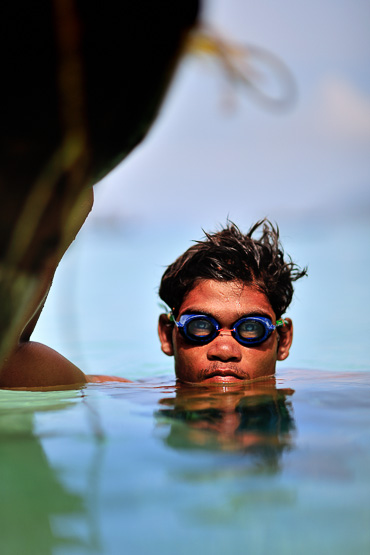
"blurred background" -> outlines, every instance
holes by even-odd
[[[228,79],[216,58],[190,55],[184,58],[159,116],[145,141],[95,188],[95,206],[79,236],[62,261],[34,337],[63,353],[88,373],[114,374],[134,379],[161,374],[172,375],[173,361],[161,353],[156,335],[156,322],[159,312],[157,290],[163,269],[206,231],[214,230],[229,218],[245,231],[257,220],[266,217],[279,225],[284,248],[300,266],[308,265],[309,277],[297,282],[295,299],[288,313],[295,322],[295,338],[291,356],[282,366],[336,370],[369,369],[370,296],[367,277],[370,270],[370,0],[313,0],[309,3],[291,1],[207,0],[203,12],[203,23],[231,43],[262,48],[282,60],[295,80],[296,99],[283,110],[270,109],[247,88]],[[262,87],[269,94],[280,94],[275,80],[278,66],[268,65]],[[250,56],[249,63],[258,69],[257,59]]]

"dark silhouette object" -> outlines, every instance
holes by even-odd
[[[95,0],[41,0],[35,3],[18,0],[4,0],[0,12],[1,72],[0,104],[1,108],[0,143],[0,371],[5,359],[30,337],[41,310],[57,265],[83,223],[92,205],[92,185],[123,159],[142,140],[156,116],[190,30],[196,23],[199,0],[160,1],[146,0],[99,2]]]

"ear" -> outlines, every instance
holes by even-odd
[[[169,356],[173,356],[174,353],[172,339],[173,323],[171,323],[167,314],[161,314],[159,318],[158,327],[158,333],[161,344],[161,348],[164,353]]]
[[[293,338],[293,324],[291,318],[284,318],[285,323],[282,327],[278,328],[279,339],[277,355],[277,360],[284,360],[288,357]]]

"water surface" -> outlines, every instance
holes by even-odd
[[[92,384],[78,390],[59,392],[0,391],[1,536],[0,551],[5,554],[176,553],[222,553],[243,550],[249,553],[366,554],[370,547],[370,372],[341,373],[285,370],[279,373],[275,382],[258,382],[240,387],[178,387],[166,377],[129,384]]]

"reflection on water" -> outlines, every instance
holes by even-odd
[[[295,428],[291,402],[289,398],[295,392],[291,389],[276,389],[275,380],[260,384],[252,384],[239,386],[211,387],[179,386],[174,397],[164,398],[159,403],[165,407],[155,412],[159,426],[168,424],[169,430],[164,439],[168,446],[178,449],[200,449],[212,451],[242,451],[254,466],[260,469],[278,470],[281,456],[283,451],[292,447],[292,433]]]
[[[43,413],[48,413],[51,419],[56,413],[63,421],[63,413],[75,405],[80,396],[78,391],[40,393],[0,391],[0,552],[7,555],[22,554],[48,555],[54,553],[56,549],[66,553],[78,549],[96,546],[96,539],[93,533],[87,534],[85,539],[78,529],[82,527],[88,528],[88,516],[84,496],[65,485],[61,478],[58,466],[54,466],[45,454],[42,438],[37,432],[37,416]]]
[[[78,391],[44,393],[0,391],[0,553],[6,555],[107,555],[154,553],[186,555],[190,552],[224,554],[248,548],[248,552],[310,555],[314,553],[368,553],[370,546],[370,447],[369,373],[339,373],[290,371],[278,374],[276,380],[237,386],[179,387],[168,379],[124,384],[92,384]]]
[[[50,554],[55,546],[82,545],[77,538],[60,536],[53,525],[52,519],[64,514],[73,515],[73,518],[80,519],[84,512],[84,503],[81,497],[67,490],[59,480],[57,472],[51,467],[39,442],[32,438],[26,443],[12,440],[3,442],[0,449],[1,497],[0,511],[1,531],[0,545],[2,553],[23,553],[27,543],[29,553]]]

